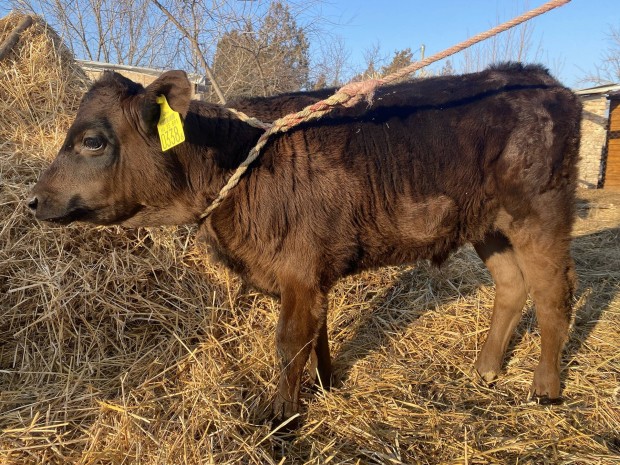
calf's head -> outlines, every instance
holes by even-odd
[[[38,219],[66,224],[76,220],[102,224],[125,224],[131,226],[169,223],[173,221],[165,210],[171,207],[182,186],[184,178],[178,158],[171,152],[162,153],[156,126],[161,111],[156,96],[164,95],[172,109],[185,118],[190,104],[192,89],[184,71],[171,71],[163,74],[146,88],[116,73],[108,72],[92,86],[82,99],[77,115],[56,158],[42,175],[33,189],[28,205],[34,210]],[[182,222],[180,218],[174,218],[174,222]]]

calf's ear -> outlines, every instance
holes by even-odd
[[[146,87],[141,114],[142,122],[145,130],[150,131],[154,129],[159,119],[160,113],[160,105],[155,101],[159,95],[164,95],[170,107],[177,112],[184,118],[187,114],[193,91],[192,86],[184,71],[176,70],[162,73],[156,80]]]

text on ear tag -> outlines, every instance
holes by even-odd
[[[161,95],[156,98],[156,102],[160,105],[160,117],[157,126],[161,144],[162,150],[165,151],[185,141],[185,137],[181,120],[179,113],[173,110],[169,105],[164,95]]]

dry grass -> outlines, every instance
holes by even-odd
[[[440,271],[427,266],[382,269],[343,281],[332,291],[329,322],[338,386],[331,393],[304,394],[303,427],[290,443],[272,434],[264,423],[276,380],[273,340],[278,306],[273,300],[244,290],[237,278],[210,263],[194,245],[191,228],[128,230],[77,225],[60,229],[36,223],[23,205],[29,189],[59,145],[83,88],[83,76],[41,23],[29,31],[11,60],[0,65],[0,464],[274,464],[523,463],[618,464],[620,449],[620,342],[620,196],[582,191],[573,247],[580,280],[575,322],[563,361],[564,405],[545,407],[525,402],[541,344],[531,309],[526,309],[500,379],[492,388],[479,384],[470,369],[488,328],[493,296],[491,279],[470,248],[456,253]],[[11,18],[0,21],[0,41],[10,27]]]

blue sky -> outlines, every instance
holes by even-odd
[[[544,4],[546,0],[375,0],[371,1],[355,0],[329,0],[322,6],[323,14],[335,22],[334,32],[343,37],[350,52],[352,63],[363,63],[363,51],[379,43],[383,52],[391,55],[394,51],[409,47],[416,52],[425,43],[427,57],[496,25],[498,21],[504,22],[528,10]],[[592,72],[607,47],[606,34],[610,24],[620,28],[620,0],[573,0],[566,5],[555,9],[531,21],[534,27],[533,44],[543,50],[541,61],[551,67],[564,84],[573,87],[584,87],[577,81],[587,72]],[[459,61],[457,56],[452,62]]]

